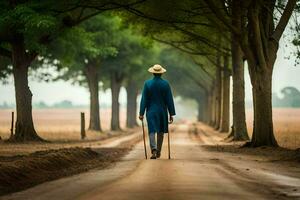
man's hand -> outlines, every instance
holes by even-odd
[[[145,116],[139,116],[139,119],[142,121],[144,117]]]
[[[173,116],[170,116],[169,119],[169,124],[172,124],[173,122]]]

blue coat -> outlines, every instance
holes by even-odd
[[[146,115],[148,126],[149,133],[168,133],[168,111],[171,116],[176,115],[175,110],[174,103],[172,94],[171,89],[168,82],[160,77],[156,76],[154,78],[145,82],[143,90],[142,95],[140,106],[140,116],[143,116],[146,109]]]

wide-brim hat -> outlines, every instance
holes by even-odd
[[[166,72],[167,70],[162,67],[161,65],[157,64],[154,65],[148,69],[148,72],[156,74],[162,74]]]

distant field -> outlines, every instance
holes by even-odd
[[[276,108],[274,109],[273,110],[273,117],[274,129],[276,138],[279,143],[280,146],[290,148],[297,149],[295,148],[300,148],[300,109],[286,108]],[[249,133],[251,136],[253,125],[253,111],[248,109],[246,113],[247,117],[247,124]]]
[[[88,109],[37,109],[33,111],[33,116],[36,129],[41,137],[50,140],[76,140],[80,139],[80,112],[85,112],[86,128],[88,128],[89,122],[89,114]],[[11,110],[0,110],[0,135],[3,139],[8,138],[10,133],[11,115]],[[110,125],[111,114],[110,109],[102,109],[100,114],[101,120],[101,124],[104,131],[109,131]],[[121,109],[121,127],[125,128],[125,122],[126,118],[125,113],[126,110]],[[100,134],[96,132],[89,132],[87,135],[89,139],[96,139]]]
[[[48,140],[80,140],[80,112],[86,112],[86,128],[89,123],[89,115],[88,110],[78,109],[39,109],[33,111],[33,115],[36,129],[38,131],[39,135]],[[277,140],[281,146],[289,148],[300,148],[300,109],[281,109],[275,108],[273,114],[274,128]],[[9,134],[11,119],[11,110],[0,110],[0,135],[3,139],[8,138]],[[101,124],[104,131],[109,131],[111,114],[110,109],[103,109],[101,112]],[[251,136],[253,122],[252,121],[253,114],[252,110],[247,110],[247,122],[249,133]],[[125,114],[126,110],[122,108],[121,113],[121,127],[125,129],[125,122],[126,118]],[[87,134],[89,139],[96,139],[99,137],[99,133],[95,132],[90,132]]]

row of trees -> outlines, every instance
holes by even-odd
[[[251,0],[245,1],[233,0],[229,1],[215,0],[207,0],[195,1],[191,0],[178,2],[168,1],[159,2],[155,0],[146,3],[133,6],[127,9],[133,16],[139,15],[143,20],[136,20],[135,23],[144,24],[148,32],[156,39],[169,44],[193,56],[196,61],[198,57],[201,57],[201,64],[208,68],[213,68],[214,73],[213,88],[205,89],[207,86],[202,79],[197,79],[204,85],[203,89],[209,91],[205,96],[209,103],[214,105],[211,109],[211,113],[207,114],[211,119],[211,123],[214,127],[219,128],[220,116],[220,101],[222,102],[221,90],[222,76],[220,72],[221,60],[225,63],[230,62],[226,61],[231,56],[231,67],[233,83],[233,129],[232,134],[233,140],[248,140],[245,118],[244,65],[247,61],[252,87],[254,110],[254,125],[252,137],[248,145],[253,147],[266,145],[269,146],[277,146],[277,142],[274,136],[272,116],[272,103],[271,99],[272,89],[272,74],[280,40],[286,27],[293,13],[299,11],[299,2],[296,0],[280,1],[272,0]],[[152,25],[149,29],[149,24],[156,24],[155,30]],[[132,20],[136,17],[128,17]],[[299,27],[295,27],[297,32]],[[298,40],[294,40],[295,45]]]
[[[32,72],[37,78],[48,81],[65,80],[70,80],[74,83],[87,88],[90,94],[90,115],[89,130],[102,131],[100,117],[99,90],[111,88],[112,104],[112,109],[111,130],[120,130],[119,101],[119,94],[121,86],[125,87],[127,92],[127,127],[133,127],[137,125],[137,104],[136,100],[139,93],[140,87],[148,74],[145,68],[160,60],[159,53],[161,48],[151,40],[139,34],[127,23],[123,23],[121,18],[111,13],[102,13],[85,20],[78,25],[71,28],[66,28],[58,35],[53,38],[47,45],[41,46],[42,50],[35,58],[28,66],[25,66],[26,70],[20,74],[25,76],[22,84],[27,90],[15,86],[16,92],[16,103],[18,116],[22,116],[17,118],[15,134],[10,140],[14,141],[43,140],[38,135],[35,130],[31,112],[32,112],[31,94],[28,84],[28,72]],[[3,80],[11,73],[15,74],[14,67],[8,58],[3,57],[2,64]],[[54,77],[50,74],[47,74],[47,69],[52,69],[54,66],[59,75]],[[29,117],[23,122],[24,113]],[[29,53],[28,48],[24,52]],[[41,68],[46,70],[36,70]]]
[[[92,96],[91,101],[97,100],[98,86],[98,82],[89,79],[97,78],[97,73],[93,73],[91,66],[97,56],[111,56],[116,50],[109,47],[110,44],[103,44],[100,48],[93,43],[101,39],[101,35],[92,35],[97,33],[88,33],[83,30],[88,29],[107,28],[110,26],[95,27],[86,23],[85,27],[75,28],[80,24],[105,11],[112,10],[134,5],[144,1],[113,1],[84,1],[84,2],[72,0],[65,2],[59,2],[47,1],[37,2],[33,0],[31,1],[1,1],[0,6],[0,35],[1,77],[4,78],[13,73],[14,80],[16,101],[17,119],[15,129],[15,134],[12,140],[20,141],[35,140],[42,140],[35,131],[32,115],[32,94],[28,85],[28,73],[29,69],[34,69],[41,66],[48,66],[54,64],[67,63],[72,64],[67,58],[71,59],[75,58],[67,52],[60,52],[65,49],[70,52],[73,47],[77,45],[78,54],[90,53],[88,57],[81,61],[82,55],[78,60],[74,60],[79,68],[83,66],[82,61],[86,64],[85,70],[85,76],[94,76],[88,78]],[[100,129],[96,122],[91,121],[91,127]],[[79,43],[69,43],[65,37],[71,38],[74,36],[73,41]],[[76,40],[80,34],[83,34],[79,41]],[[102,49],[103,45],[107,46],[107,48]],[[97,104],[91,104],[91,106],[97,106]],[[58,46],[63,47],[58,50]],[[59,59],[64,55],[64,59]],[[73,33],[68,34],[69,30]],[[91,120],[96,119],[93,116]],[[113,32],[115,30],[109,29]]]
[[[169,67],[168,78],[172,81],[177,94],[197,100],[199,113],[198,119],[204,121],[219,130],[228,132],[229,123],[229,79],[232,75],[233,85],[233,129],[230,136],[234,140],[248,140],[245,116],[244,65],[247,61],[253,90],[254,114],[254,127],[250,146],[278,146],[273,131],[271,95],[272,91],[272,73],[280,39],[292,15],[293,11],[297,12],[299,6],[296,0],[281,1],[271,0],[228,1],[216,0],[189,0],[185,1],[155,0],[125,1],[85,1],[85,3],[70,0],[66,3],[52,4],[50,0],[41,2],[29,1],[23,2],[7,1],[1,2],[0,41],[0,55],[7,58],[1,60],[1,77],[13,72],[16,92],[17,119],[15,141],[40,140],[33,127],[31,101],[32,95],[28,86],[28,68],[56,66],[60,73],[58,78],[71,79],[88,87],[91,95],[90,108],[91,112],[90,129],[101,130],[99,111],[99,81],[103,88],[112,88],[112,115],[111,126],[113,130],[119,129],[119,109],[118,98],[121,85],[125,86],[128,94],[128,126],[134,126],[136,122],[136,100],[139,83],[145,78],[143,66],[148,66],[159,61]],[[149,38],[179,50],[180,52],[164,48],[158,49],[150,45]],[[114,10],[113,13],[100,14],[102,11]],[[148,38],[143,37],[135,32],[144,33]],[[114,15],[119,14],[125,23]],[[298,45],[296,37],[294,44]]]
[[[133,32],[131,28],[122,23],[120,17],[115,17],[109,14],[104,15],[99,15],[83,23],[79,26],[70,30],[70,32],[52,43],[51,54],[52,60],[51,65],[56,65],[61,74],[56,78],[68,80],[70,79],[84,86],[88,87],[90,94],[90,122],[89,129],[99,131],[101,131],[99,108],[99,84],[101,81],[102,89],[110,88],[112,99],[112,112],[111,129],[116,130],[120,129],[119,116],[119,94],[122,84],[126,89],[128,94],[128,118],[127,123],[128,127],[132,127],[136,125],[136,100],[138,93],[138,85],[142,78],[145,74],[142,70],[142,66],[148,66],[154,61],[150,59],[155,57],[155,51],[147,39]],[[49,54],[44,59],[49,59]],[[134,79],[131,75],[135,75]]]

